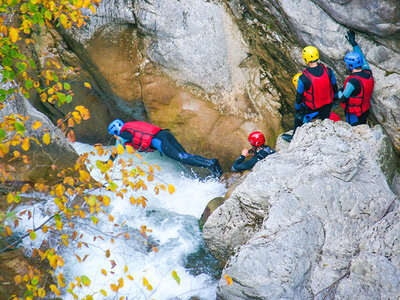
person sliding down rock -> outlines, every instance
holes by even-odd
[[[296,87],[297,93],[295,102],[295,118],[293,134],[294,134],[297,128],[303,124],[303,120],[296,118],[299,114],[311,114],[317,112],[319,119],[325,119],[330,117],[333,100],[336,106],[338,105],[337,98],[338,87],[334,73],[331,69],[318,62],[319,54],[318,50],[313,46],[308,46],[303,49],[302,54],[303,59],[307,67],[296,80],[297,88]],[[293,135],[283,134],[282,138],[289,142],[292,140]]]
[[[170,132],[148,123],[140,121],[135,121],[124,123],[121,119],[117,119],[109,124],[108,129],[109,134],[117,136],[117,144],[128,145],[139,151],[150,152],[157,150],[168,157],[173,159],[181,163],[191,166],[207,168],[211,171],[213,177],[219,178],[223,173],[222,169],[217,159],[207,159],[200,156],[189,154],[186,151]],[[109,159],[115,160],[116,156],[111,155]]]
[[[241,172],[252,169],[257,162],[265,158],[269,155],[275,153],[275,150],[269,148],[269,146],[265,145],[265,138],[263,134],[259,131],[255,131],[250,134],[248,138],[249,143],[253,146],[252,149],[244,148],[241,153],[241,155],[234,163],[232,167],[232,172]],[[251,153],[253,156],[252,158],[246,161],[245,160]]]
[[[353,126],[361,124],[365,124],[369,115],[370,101],[374,86],[374,81],[371,70],[360,48],[355,40],[355,32],[351,30],[347,32],[346,38],[353,47],[353,51],[346,54],[344,60],[351,73],[344,82],[344,87],[339,90],[339,100],[345,112],[347,122]]]

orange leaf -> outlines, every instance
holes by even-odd
[[[171,195],[172,194],[175,192],[175,189],[173,185],[169,184],[168,185],[168,191]]]
[[[232,285],[233,280],[232,279],[231,277],[225,274],[224,276],[224,280],[225,279],[228,286]]]
[[[76,140],[76,138],[74,130],[70,130],[67,135],[68,140],[72,143],[74,143]]]
[[[87,82],[84,82],[84,86],[87,88],[92,89],[91,84]]]
[[[107,276],[107,274],[106,270],[102,269],[101,272],[104,276]]]
[[[43,124],[39,121],[35,121],[32,126],[33,129],[35,130],[41,127],[42,125]]]
[[[119,287],[114,284],[111,284],[110,286],[113,291],[116,292],[117,292],[119,288],[117,288]]]

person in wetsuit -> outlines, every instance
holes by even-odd
[[[170,132],[148,123],[140,121],[136,121],[124,123],[122,120],[117,119],[110,123],[108,130],[109,134],[117,136],[117,144],[129,145],[141,152],[143,151],[150,152],[157,150],[168,157],[187,165],[206,168],[210,170],[213,176],[219,178],[223,173],[222,169],[217,159],[207,159],[197,155],[189,154]],[[110,157],[113,161],[116,157]]]
[[[351,73],[344,82],[344,87],[339,90],[339,100],[345,112],[347,122],[353,126],[361,124],[365,124],[369,115],[370,101],[374,86],[374,79],[372,75],[372,72],[367,62],[363,53],[355,40],[355,32],[351,30],[347,32],[346,38],[353,47],[353,51],[346,54],[344,60]]]
[[[253,147],[249,150],[248,148],[244,148],[241,153],[240,157],[235,161],[232,167],[232,172],[241,172],[252,169],[257,162],[263,159],[269,155],[276,152],[272,148],[271,150],[269,146],[265,145],[265,138],[263,134],[259,131],[255,131],[249,135],[248,140]],[[245,159],[251,154],[253,154],[253,157],[245,161]]]
[[[303,124],[303,116],[317,112],[317,118],[321,119],[325,119],[330,117],[332,107],[332,103],[334,103],[334,109],[338,104],[337,98],[338,94],[338,88],[334,72],[329,68],[318,62],[319,58],[319,53],[316,47],[312,46],[308,46],[303,49],[302,54],[303,59],[307,67],[297,79],[297,91],[295,103],[295,115],[293,135],[283,134],[282,138],[289,142],[290,142],[297,128]]]

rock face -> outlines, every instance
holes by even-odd
[[[14,181],[27,181],[31,183],[50,183],[55,182],[60,179],[56,176],[62,170],[73,166],[77,160],[79,156],[63,135],[60,129],[54,126],[51,120],[42,113],[38,111],[20,94],[14,94],[14,99],[10,100],[6,100],[5,105],[0,111],[0,118],[3,122],[3,118],[12,114],[18,114],[28,118],[25,123],[25,136],[35,138],[41,142],[45,131],[49,132],[51,140],[47,146],[43,142],[39,147],[36,142],[30,141],[30,148],[26,153],[18,146],[14,147],[23,155],[25,154],[29,157],[30,163],[26,164],[19,160],[7,161],[11,158],[7,156],[0,160],[0,166],[14,178]],[[41,121],[42,127],[36,130],[32,129],[32,126],[35,121]]]
[[[217,291],[219,299],[297,299],[352,298],[357,293],[362,298],[391,298],[400,293],[398,240],[400,224],[397,217],[399,212],[398,199],[388,187],[387,178],[379,169],[388,170],[386,166],[393,164],[393,160],[382,163],[377,153],[383,153],[381,149],[390,149],[380,126],[370,129],[366,126],[352,127],[343,122],[334,123],[327,120],[302,126],[288,147],[258,163],[242,184],[237,187],[226,202],[214,211],[203,227],[203,235],[210,252],[221,261],[228,261],[222,275],[229,275],[234,281],[230,287],[222,278]],[[393,177],[393,170],[386,173]]]
[[[340,86],[347,75],[343,57],[351,48],[343,36],[350,27],[357,30],[357,39],[373,71],[376,84],[372,105],[373,118],[384,127],[396,149],[400,153],[400,82],[399,2],[395,0],[376,1],[348,0],[338,1],[284,0],[264,1],[256,0],[214,1],[196,0],[186,1],[166,0],[144,1],[111,0],[102,2],[84,29],[67,32],[60,30],[37,34],[35,49],[42,67],[52,58],[67,66],[74,66],[73,70],[64,74],[75,92],[74,105],[83,104],[92,111],[90,126],[76,126],[78,140],[94,143],[110,141],[105,128],[113,118],[144,120],[171,130],[189,151],[208,156],[220,151],[226,154],[221,159],[227,168],[245,144],[248,133],[256,129],[263,131],[270,143],[274,143],[278,133],[292,126],[294,89],[290,82],[293,75],[304,68],[300,50],[307,45],[314,45],[319,49],[322,62],[333,68]],[[69,105],[62,108],[45,107],[37,100],[35,105],[50,114],[53,121],[70,111]],[[92,91],[82,87],[83,80],[92,83]]]

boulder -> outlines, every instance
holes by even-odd
[[[382,171],[391,163],[379,155],[388,143],[380,126],[369,129],[367,125],[352,127],[346,123],[326,120],[306,124],[299,128],[290,144],[275,154],[258,163],[226,201],[210,215],[203,228],[203,237],[211,253],[222,262],[227,262],[217,292],[219,299],[305,299],[314,297],[322,299],[328,295],[336,295],[340,298],[352,298],[356,289],[366,298],[388,298],[400,292],[400,282],[396,276],[399,272],[397,246],[389,242],[399,234],[400,223],[391,213],[398,213],[398,200],[388,186],[387,179]],[[380,234],[385,228],[383,221],[392,224],[393,231],[385,236]],[[376,279],[381,281],[389,277],[384,289],[371,283]],[[233,284],[229,286],[223,278],[224,274],[233,278]],[[372,247],[378,247],[381,253],[377,253]],[[393,160],[393,154],[385,155]],[[393,172],[389,171],[389,176],[393,176]],[[381,262],[374,267],[376,261]]]

